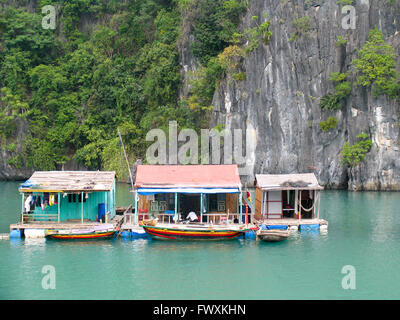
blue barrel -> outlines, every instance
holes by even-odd
[[[300,231],[317,230],[319,230],[320,226],[319,224],[304,224],[299,226]]]
[[[105,207],[105,203],[99,203],[98,206],[98,221],[104,221],[105,219],[105,209],[106,211]]]
[[[21,238],[22,235],[21,230],[17,230],[13,229],[15,230],[11,230],[9,236],[11,238]]]
[[[287,230],[287,225],[270,225],[266,228],[269,230],[273,230],[275,229],[282,230]]]
[[[125,230],[121,232],[121,237],[126,238],[130,238],[131,234],[130,231]]]
[[[255,236],[255,231],[251,230],[250,230],[246,232],[245,233],[245,238],[248,239],[253,239],[257,238]]]

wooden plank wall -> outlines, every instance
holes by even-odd
[[[261,189],[257,187],[256,190],[256,194],[255,211],[255,215],[254,213],[255,219],[261,219],[261,211],[262,195],[262,191]]]
[[[138,208],[139,212],[143,210],[147,210],[148,213],[150,210],[150,202],[151,201],[147,200],[146,196],[140,195],[139,194]]]
[[[238,210],[237,205],[238,198],[239,194],[231,194],[227,193],[226,196],[226,202],[225,206],[226,208],[226,212],[228,212],[228,209],[230,213],[237,213]]]

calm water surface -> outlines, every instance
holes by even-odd
[[[308,232],[294,234],[287,241],[279,243],[265,243],[242,239],[223,242],[170,242],[153,240],[128,240],[116,239],[104,241],[72,242],[47,241],[43,239],[21,240],[0,240],[0,299],[400,299],[400,215],[400,193],[323,191],[321,201],[321,216],[329,221],[329,231],[325,234]],[[0,182],[0,232],[9,232],[9,224],[17,222],[21,199],[17,191],[18,182]],[[353,265],[356,271],[356,290],[344,290],[341,285],[344,275],[341,271],[344,265]],[[54,266],[56,273],[56,290],[44,290],[41,285],[44,275],[41,271],[44,265]],[[126,184],[119,184],[117,188],[117,205],[128,205],[132,199]]]

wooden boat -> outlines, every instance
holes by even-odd
[[[282,230],[275,229],[271,230],[258,230],[256,233],[257,238],[263,241],[267,241],[271,242],[282,241],[288,238],[290,234],[289,230]]]
[[[244,232],[249,231],[243,227],[245,226],[218,226],[198,224],[158,224],[154,226],[148,225],[143,225],[144,230],[152,237],[157,239],[178,240],[227,240],[236,238]]]
[[[76,240],[83,239],[87,240],[88,239],[103,239],[110,238],[115,235],[116,231],[112,225],[107,225],[103,226],[94,226],[93,228],[85,229],[66,229],[50,230],[46,230],[46,237],[54,239]]]

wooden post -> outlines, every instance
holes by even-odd
[[[135,212],[134,223],[136,226],[138,223],[138,195],[137,190],[135,190],[134,195]]]
[[[302,218],[301,210],[302,202],[301,203],[302,197],[302,190],[300,190],[299,202],[300,206],[299,213],[299,218],[300,222]]]
[[[318,214],[317,212],[318,218],[319,220],[320,214],[319,216],[320,210],[320,205],[321,191],[318,191],[318,212],[317,210]]]
[[[22,196],[21,199],[22,199],[21,206],[22,210],[21,219],[21,224],[25,223],[24,222],[24,210],[25,212],[24,203],[24,193],[22,193],[21,196]]]
[[[297,215],[299,211],[298,208],[298,191],[296,188],[295,193],[295,216],[297,219]]]
[[[316,207],[316,190],[313,190],[313,201],[312,218],[315,219]]]
[[[239,224],[242,223],[242,191],[240,191],[240,202],[239,200],[240,208],[240,219]]]
[[[61,201],[60,193],[57,193],[58,201],[58,205],[57,203],[58,207],[57,211],[58,213],[58,223],[60,223],[60,199]]]
[[[81,192],[81,224],[83,224],[83,192]]]
[[[174,213],[175,222],[176,224],[179,220],[178,215],[177,211],[178,213],[177,200],[178,194],[179,193],[175,192],[175,197],[174,202],[175,206],[174,208],[175,212]]]
[[[133,184],[133,179],[129,163],[124,146],[121,135],[119,129],[120,128],[117,128],[117,132],[120,139],[122,150],[123,148],[123,151],[126,163],[127,163],[128,170],[130,178],[131,186],[133,190],[134,185]]]
[[[203,218],[203,193],[201,193],[200,196],[200,221],[202,224]]]

